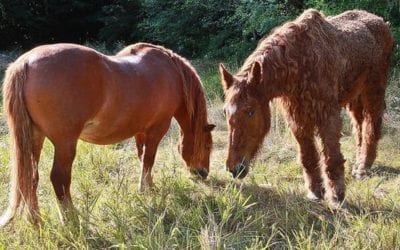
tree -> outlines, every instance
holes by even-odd
[[[103,24],[99,31],[98,38],[101,40],[106,42],[111,47],[116,41],[120,40],[128,42],[132,42],[140,39],[140,32],[137,27],[139,22],[142,18],[142,10],[141,1],[137,0],[118,0],[102,7],[101,14],[97,17]]]
[[[98,32],[102,25],[97,16],[105,4],[110,4],[111,0],[75,0],[71,1],[63,0],[36,0],[32,1],[18,0],[9,1],[7,0],[0,0],[0,19],[1,23],[0,28],[0,34],[2,38],[0,44],[2,48],[13,46],[18,46],[29,47],[38,44],[60,42],[74,42],[81,43],[87,40],[96,38]]]

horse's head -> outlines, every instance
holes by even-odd
[[[264,138],[270,127],[270,113],[268,103],[262,95],[262,68],[259,62],[254,62],[251,69],[245,76],[234,76],[229,73],[221,63],[220,67],[221,79],[225,94],[225,102],[224,109],[229,131],[229,150],[226,164],[228,169],[233,175],[233,177],[244,178],[247,174],[249,170],[249,164],[256,154],[262,143]]]
[[[215,124],[208,124],[203,127],[203,129],[198,131],[198,134],[195,135],[196,139],[194,137],[188,139],[184,137],[191,135],[183,135],[183,139],[179,147],[183,158],[190,171],[193,175],[201,177],[202,179],[206,179],[208,175],[209,171],[209,161],[212,148],[212,138],[211,131],[215,128]]]

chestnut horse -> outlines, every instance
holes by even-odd
[[[364,178],[376,157],[377,143],[380,136],[382,117],[385,105],[384,98],[390,57],[393,45],[393,40],[387,24],[381,18],[367,12],[358,10],[345,12],[337,16],[325,17],[316,10],[311,9],[306,11],[295,20],[276,29],[268,36],[260,41],[256,49],[247,59],[237,74],[232,76],[221,63],[220,70],[226,97],[224,108],[229,128],[229,151],[226,165],[234,177],[243,178],[248,172],[249,162],[254,158],[270,128],[271,116],[269,104],[272,99],[279,98],[289,126],[299,146],[299,157],[301,161],[309,199],[319,199],[325,198],[334,207],[340,206],[344,200],[345,191],[344,174],[344,159],[340,151],[340,143],[342,120],[340,115],[341,107],[346,107],[351,114],[357,145],[357,160],[352,172],[354,178]],[[322,150],[320,155],[315,142],[315,134],[321,138]],[[320,157],[324,167],[320,168]]]
[[[188,61],[171,51],[160,46],[142,43],[126,47],[115,56],[107,56],[87,47],[71,44],[59,44],[40,46],[24,54],[8,67],[6,73],[3,92],[4,107],[10,129],[13,146],[13,164],[9,207],[0,223],[5,224],[27,204],[28,215],[36,217],[38,213],[38,204],[36,192],[38,184],[38,164],[43,142],[46,136],[55,147],[54,161],[51,173],[51,179],[62,213],[73,207],[70,193],[71,169],[75,154],[78,139],[97,144],[112,144],[128,138],[135,137],[141,168],[139,190],[153,185],[151,171],[159,143],[169,128],[172,117],[176,119],[181,129],[180,153],[191,172],[206,179],[209,169],[209,157],[212,144],[211,131],[215,126],[207,123],[206,101],[201,82],[195,70]]]

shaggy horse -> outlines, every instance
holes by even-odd
[[[362,10],[347,11],[337,16],[325,17],[318,11],[311,9],[306,11],[295,20],[276,29],[268,36],[260,41],[256,49],[247,59],[237,74],[232,76],[221,63],[220,70],[226,97],[224,108],[229,128],[229,151],[226,165],[234,177],[243,178],[248,172],[248,164],[253,159],[270,127],[271,114],[269,104],[272,99],[278,98],[283,108],[289,126],[299,146],[299,158],[302,164],[309,199],[321,199],[325,197],[332,205],[337,206],[344,200],[345,191],[344,176],[344,159],[340,151],[340,143],[342,120],[340,115],[341,107],[346,107],[351,114],[357,145],[357,160],[351,174],[356,178],[364,178],[376,157],[377,145],[381,130],[382,116],[385,106],[384,98],[390,57],[393,45],[393,40],[387,24],[379,17]],[[317,149],[315,139],[316,134],[321,138],[322,146],[321,157]],[[323,167],[319,166],[321,160]]]
[[[172,117],[176,119],[181,129],[181,142],[179,147],[184,161],[191,172],[206,179],[209,169],[209,157],[212,144],[211,131],[215,126],[207,123],[206,101],[200,80],[194,68],[185,59],[165,48],[149,44],[141,43],[126,47],[115,56],[106,56],[86,47],[70,44],[59,44],[40,46],[23,55],[10,65],[6,72],[3,93],[4,106],[7,117],[13,144],[13,164],[9,207],[0,223],[5,224],[26,204],[29,216],[38,217],[38,204],[36,192],[38,184],[38,164],[43,142],[46,136],[55,147],[54,161],[51,173],[51,179],[62,213],[73,207],[70,194],[71,172],[78,139],[97,144],[111,144],[135,136],[141,167],[139,190],[153,185],[151,171],[159,142],[168,130]]]

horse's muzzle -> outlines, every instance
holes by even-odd
[[[247,165],[243,164],[244,163],[240,163],[236,165],[233,171],[229,171],[232,173],[233,177],[233,178],[237,178],[241,179],[245,177],[248,173],[248,169]]]
[[[200,169],[192,169],[190,170],[191,174],[193,174],[195,176],[199,177],[203,179],[206,179],[208,175],[208,171],[204,168]]]

